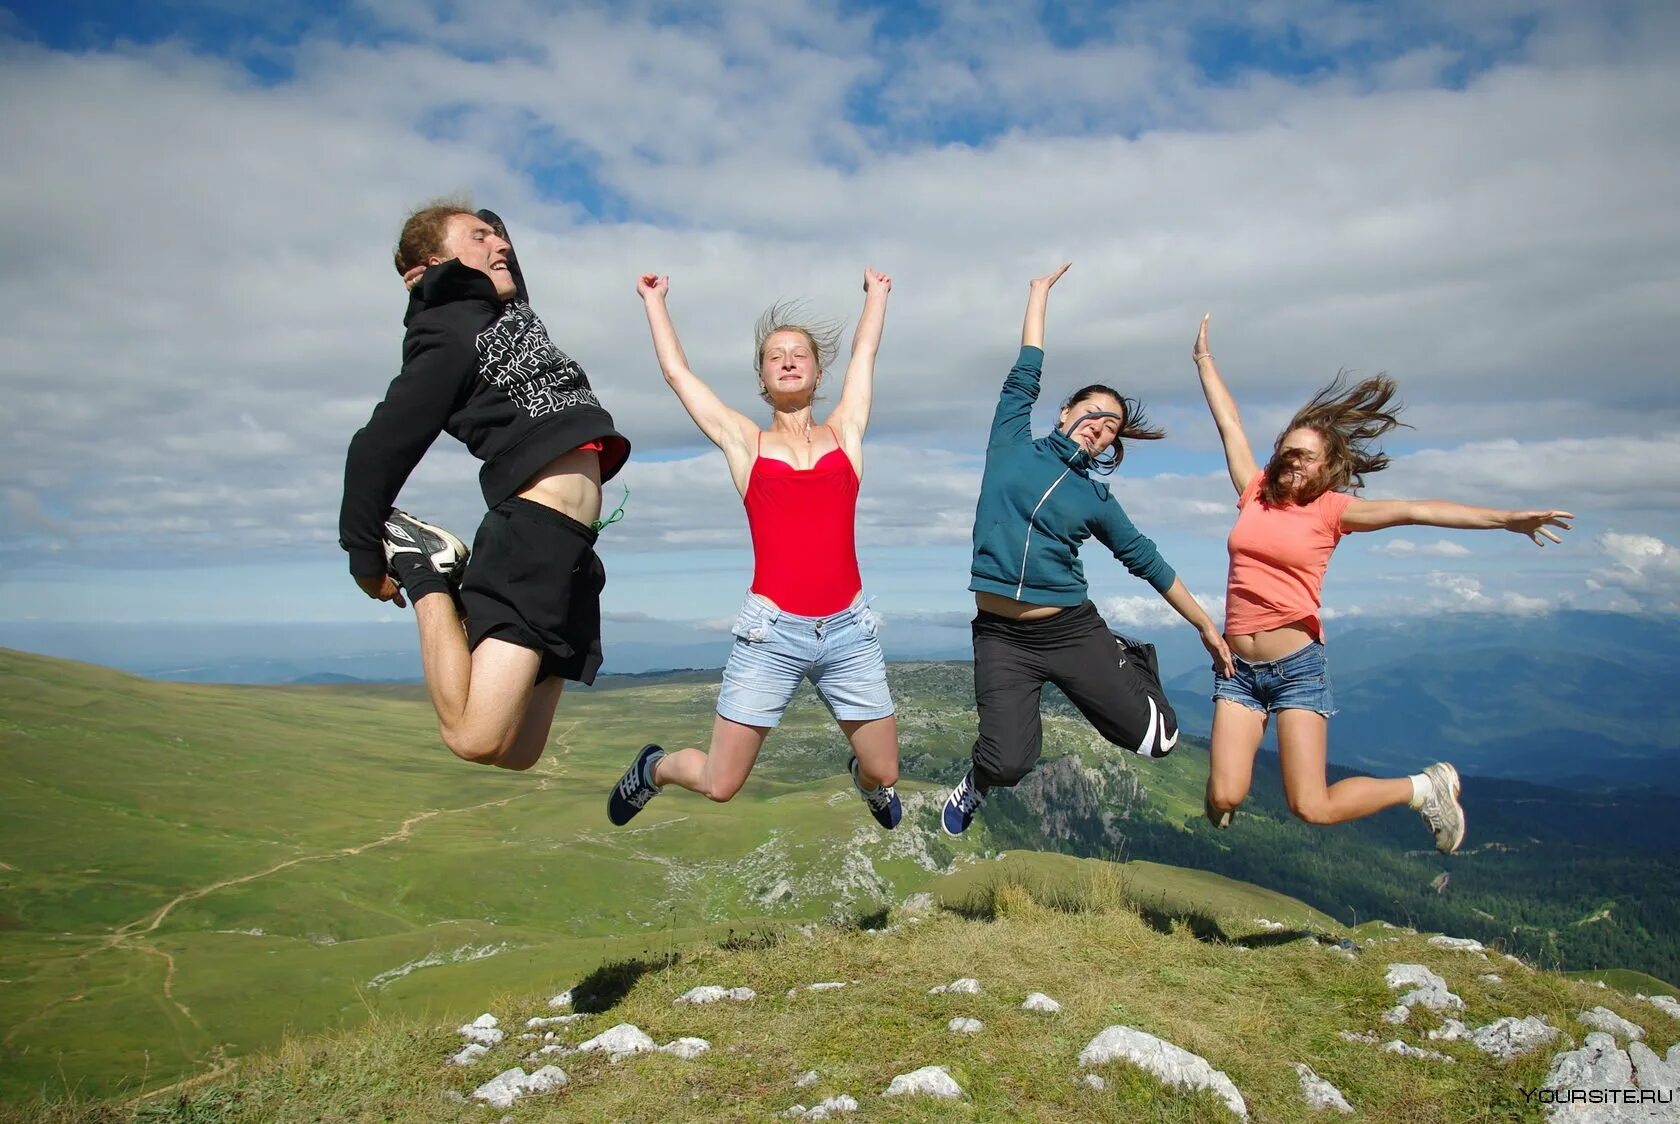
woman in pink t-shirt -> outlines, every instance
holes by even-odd
[[[1350,493],[1363,486],[1363,476],[1386,467],[1389,459],[1371,444],[1399,425],[1394,380],[1379,375],[1349,386],[1339,377],[1300,410],[1276,441],[1271,461],[1262,471],[1254,457],[1235,405],[1208,350],[1206,315],[1192,352],[1203,390],[1223,442],[1230,478],[1239,495],[1239,516],[1227,543],[1230,556],[1225,634],[1235,663],[1235,675],[1217,674],[1206,813],[1216,827],[1225,828],[1251,787],[1253,764],[1270,714],[1277,713],[1280,763],[1289,808],[1305,822],[1326,825],[1355,820],[1403,803],[1419,811],[1432,831],[1437,849],[1450,854],[1463,842],[1465,827],[1457,770],[1449,763],[1435,763],[1419,774],[1398,778],[1351,777],[1329,786],[1326,773],[1328,719],[1334,712],[1320,617],[1321,586],[1331,555],[1344,534],[1404,525],[1507,530],[1529,536],[1537,545],[1561,541],[1552,528],[1568,529],[1571,513],[1560,511],[1503,511],[1438,500],[1363,501]]]

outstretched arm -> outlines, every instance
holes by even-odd
[[[669,277],[645,273],[638,279],[637,292],[642,297],[656,353],[665,379],[702,432],[723,451],[738,488],[743,490],[756,451],[751,436],[757,431],[751,420],[729,407],[690,369],[666,304],[669,287]]]
[[[1204,394],[1222,440],[1230,477],[1239,494],[1244,492],[1252,478],[1259,470],[1241,422],[1237,406],[1220,376],[1208,346],[1207,333],[1209,314],[1205,314],[1192,351]]]
[[[1378,501],[1353,499],[1344,510],[1340,528],[1345,532],[1365,532],[1406,525],[1479,530],[1501,529],[1528,536],[1537,546],[1544,546],[1546,539],[1558,544],[1562,540],[1552,529],[1570,530],[1573,513],[1559,510],[1514,511],[1485,508],[1442,500],[1400,500]]]
[[[1044,324],[1049,290],[1067,270],[1071,263],[1065,263],[1050,274],[1032,279],[1022,331],[1022,347],[1016,364],[1005,379],[994,415],[988,447],[1031,442],[1031,412],[1040,390],[1042,371]]]
[[[867,267],[864,272],[865,303],[853,339],[851,354],[840,399],[829,419],[855,463],[860,459],[862,438],[867,427],[871,410],[875,361],[881,339],[888,296],[892,282],[889,276]]]
[[[1175,575],[1173,584],[1160,594],[1164,600],[1182,617],[1196,629],[1204,647],[1214,659],[1214,664],[1221,674],[1229,677],[1234,675],[1234,667],[1228,645],[1220,631],[1203,608],[1180,579]]]

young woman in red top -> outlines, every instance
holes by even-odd
[[[1465,829],[1458,773],[1450,763],[1436,763],[1415,776],[1387,779],[1357,776],[1327,785],[1327,720],[1334,712],[1319,613],[1322,581],[1332,552],[1344,534],[1411,524],[1462,529],[1502,529],[1526,535],[1538,545],[1561,541],[1552,528],[1568,529],[1571,513],[1560,511],[1503,511],[1438,500],[1369,501],[1353,497],[1365,475],[1386,468],[1389,459],[1371,445],[1399,424],[1394,381],[1380,375],[1347,387],[1340,378],[1317,393],[1276,440],[1271,461],[1262,471],[1254,458],[1234,401],[1223,383],[1208,347],[1205,315],[1192,352],[1202,387],[1220,434],[1240,513],[1230,536],[1226,636],[1235,662],[1235,675],[1217,674],[1206,813],[1216,827],[1225,828],[1251,787],[1253,764],[1270,714],[1277,713],[1280,764],[1289,808],[1305,822],[1326,825],[1355,820],[1403,803],[1419,811],[1432,831],[1437,849],[1450,854],[1462,844]]]
[[[758,322],[756,358],[761,395],[773,408],[771,424],[765,429],[727,405],[690,370],[667,308],[668,278],[645,274],[638,283],[663,375],[701,431],[722,450],[746,509],[755,554],[754,580],[733,630],[736,640],[723,676],[709,752],[692,747],[668,753],[656,745],[647,745],[630,765],[609,797],[609,820],[626,824],[664,785],[675,784],[718,801],[727,801],[741,788],[766,738],[803,680],[810,679],[852,746],[850,769],[854,784],[877,822],[890,829],[898,824],[902,808],[893,788],[900,769],[897,730],[876,623],[862,596],[854,535],[864,436],[871,408],[873,375],[891,280],[881,272],[864,270],[865,301],[839,401],[824,424],[813,423],[813,399],[838,345],[839,327],[813,328],[792,322],[792,308],[773,306]]]

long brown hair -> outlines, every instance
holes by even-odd
[[[1404,423],[1397,418],[1402,406],[1394,401],[1398,384],[1384,373],[1365,378],[1349,386],[1344,370],[1299,410],[1275,441],[1273,455],[1265,470],[1260,496],[1265,506],[1274,507],[1293,502],[1306,505],[1330,490],[1354,490],[1363,487],[1365,475],[1386,469],[1391,459],[1380,450],[1371,448],[1372,443]],[[1283,451],[1285,437],[1296,429],[1310,429],[1318,434],[1323,444],[1324,467],[1306,492],[1290,495],[1280,480],[1299,457],[1299,450]]]

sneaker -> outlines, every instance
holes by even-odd
[[[459,585],[470,551],[462,541],[445,529],[423,522],[394,507],[384,522],[383,546],[390,575],[407,591],[413,582],[423,585],[440,575],[451,589]]]
[[[1204,794],[1204,814],[1214,828],[1222,830],[1229,828],[1234,815],[1234,811],[1217,811],[1208,798]]]
[[[874,818],[882,827],[890,830],[896,827],[900,821],[902,813],[901,803],[893,787],[884,785],[872,790],[865,790],[860,781],[860,763],[854,755],[849,762],[849,769],[854,785]]]
[[[652,783],[652,775],[655,764],[666,752],[657,744],[647,744],[640,752],[610,792],[608,806],[608,818],[614,826],[624,826],[662,789]]]
[[[944,832],[953,836],[960,835],[969,827],[978,808],[984,803],[985,795],[976,785],[972,767],[949,795],[942,809],[942,824]]]
[[[1434,835],[1436,850],[1448,854],[1455,852],[1463,842],[1466,830],[1466,818],[1459,800],[1462,785],[1455,767],[1448,763],[1435,763],[1423,771],[1430,783],[1430,791],[1418,810]]]

